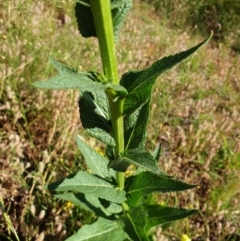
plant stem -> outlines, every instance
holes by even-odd
[[[113,31],[112,18],[111,14],[110,1],[108,0],[91,0],[90,3],[91,3],[91,7],[94,19],[95,26],[98,39],[100,51],[104,73],[108,80],[109,81],[110,81],[114,84],[118,84],[119,80],[118,75],[117,65],[117,61],[115,53],[114,36]]]
[[[103,68],[104,73],[106,78],[115,85],[119,84],[118,72],[117,67],[117,61],[115,53],[114,37],[113,30],[111,11],[110,2],[109,0],[90,0],[96,31],[98,39],[101,56]],[[115,158],[124,151],[124,139],[123,116],[123,104],[124,100],[120,98],[116,101],[113,101],[117,93],[113,89],[109,88],[106,92],[109,102],[111,114],[112,130],[113,136],[115,140]],[[116,172],[116,180],[120,189],[124,189],[124,173],[120,172]]]
[[[105,91],[108,97],[110,106],[111,114],[112,130],[115,141],[115,157],[116,157],[121,153],[124,151],[124,137],[123,118],[123,105],[124,99],[119,99],[115,102],[112,100],[114,99],[116,95],[115,95],[114,91],[109,89],[109,90]],[[124,189],[124,179],[125,181],[124,173],[120,172],[116,172],[116,180],[118,184],[121,189]]]

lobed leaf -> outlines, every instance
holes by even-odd
[[[102,178],[110,178],[110,174],[107,166],[108,164],[108,160],[104,157],[99,154],[99,153],[89,146],[82,141],[78,135],[76,135],[75,138],[79,148],[85,159],[85,161],[87,165],[90,169],[92,173]]]
[[[120,241],[129,240],[127,235],[119,224],[115,221],[104,219],[100,217],[97,221],[90,225],[84,225],[78,232],[67,239],[66,241],[114,241]]]
[[[138,175],[129,177],[126,181],[126,187],[125,189],[127,193],[127,202],[130,206],[134,206],[134,207],[138,206],[142,203],[141,200],[144,196],[153,192],[163,192],[180,191],[189,189],[194,187],[197,185],[190,185],[174,179],[165,177],[163,176],[159,176],[149,172],[143,172]]]
[[[80,171],[75,174],[70,175],[64,179],[48,185],[48,189],[51,191],[62,192],[69,191],[80,192],[86,194],[91,194],[103,199],[117,203],[121,203],[125,201],[126,199],[125,195],[125,191],[121,190],[119,190],[111,185],[110,183],[104,180],[86,172],[85,172]]]

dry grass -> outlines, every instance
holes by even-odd
[[[82,39],[76,30],[76,25],[71,1],[38,1],[22,0],[12,1],[0,2],[0,41],[1,45],[0,60],[0,128],[0,194],[4,201],[4,207],[11,220],[20,240],[62,240],[85,222],[91,220],[91,215],[77,207],[70,207],[62,202],[56,200],[44,189],[45,185],[68,174],[84,166],[73,140],[73,133],[81,129],[77,104],[78,93],[72,91],[64,92],[45,92],[31,88],[29,82],[47,78],[55,73],[47,60],[48,53],[70,65],[83,69],[101,71],[101,65],[98,55],[97,42],[92,39],[88,40]],[[160,78],[154,89],[151,119],[149,124],[147,146],[151,149],[161,141],[163,152],[159,163],[167,173],[172,174],[187,182],[199,184],[198,188],[178,195],[158,196],[159,200],[174,205],[201,209],[201,214],[177,223],[160,234],[168,240],[178,240],[184,232],[195,240],[224,240],[225,236],[233,233],[237,234],[240,223],[239,213],[240,136],[239,128],[240,116],[240,83],[239,56],[221,44],[217,45],[211,42],[190,59]],[[196,44],[202,40],[199,36],[191,36],[187,30],[170,29],[165,20],[158,17],[146,6],[136,4],[134,9],[129,15],[117,46],[120,74],[132,69],[145,68],[154,61],[164,56],[178,52]],[[16,240],[2,214],[0,220],[0,240]]]

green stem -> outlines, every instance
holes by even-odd
[[[117,61],[115,53],[114,37],[111,12],[110,0],[90,0],[94,21],[100,49],[103,68],[104,73],[106,78],[115,85],[119,84],[118,72],[117,67]],[[113,89],[109,88],[106,92],[109,101],[111,114],[112,130],[113,136],[115,140],[115,156],[117,156],[124,151],[124,139],[123,116],[123,102],[124,100],[120,98],[116,101],[114,101],[117,93]],[[116,172],[116,180],[120,189],[124,189],[124,173],[120,172]]]
[[[115,155],[116,157],[121,153],[124,151],[124,136],[123,117],[123,106],[124,100],[120,98],[115,102],[113,100],[115,97],[115,91],[111,89],[107,89],[106,93],[108,97],[110,106],[111,113],[112,131],[115,141]],[[118,184],[121,189],[124,189],[124,182],[125,178],[124,173],[120,172],[116,172],[116,180]]]
[[[109,81],[110,81],[114,84],[118,84],[119,80],[118,75],[117,65],[117,61],[115,53],[114,37],[113,30],[112,20],[110,4],[110,0],[90,0],[95,26],[99,44],[100,51],[104,73],[108,80]]]

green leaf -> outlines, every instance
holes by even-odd
[[[109,88],[109,86],[102,83],[94,82],[93,79],[93,75],[89,72],[72,73],[63,71],[60,75],[56,76],[45,81],[36,82],[32,83],[32,85],[38,88],[47,89],[59,90],[64,89],[77,89],[83,92],[85,91],[94,92],[101,92],[105,90],[107,88]]]
[[[75,15],[77,19],[78,27],[79,31],[83,37],[97,37],[94,21],[89,1],[85,0],[86,1],[77,1],[76,5],[75,6]],[[111,9],[113,26],[114,34],[114,38],[116,42],[118,39],[119,33],[122,27],[125,18],[129,10],[131,9],[132,5],[132,0],[111,0]]]
[[[125,98],[128,93],[127,91],[123,86],[119,85],[110,85],[109,83],[109,87],[108,90],[114,90],[115,93],[114,93],[116,97],[114,98],[116,99],[112,100],[116,102],[118,98]]]
[[[115,141],[111,134],[111,128],[112,130],[110,119],[110,115],[109,104],[107,96],[104,92],[82,92],[79,100],[80,116],[83,127],[85,128],[89,135],[110,146],[115,146]],[[117,99],[118,98],[123,98],[127,93],[125,88],[119,85],[115,85],[108,84],[106,87],[106,91],[113,91]]]
[[[69,67],[59,62],[51,56],[49,56],[50,61],[51,61],[58,71],[59,75],[49,79],[45,81],[40,81],[32,83],[32,85],[38,88],[47,89],[53,89],[57,90],[62,89],[77,89],[82,92],[87,91],[93,93],[103,93],[106,89],[111,89],[115,91],[117,97],[125,97],[128,92],[123,86],[119,85],[114,85],[107,81],[104,76],[98,73],[92,71],[86,72],[78,72],[78,70],[74,68]]]
[[[91,194],[87,194],[86,196],[85,194],[85,199],[87,204],[91,205],[101,210],[106,216],[110,216],[110,215],[122,212],[122,208],[121,205],[104,200],[106,199],[101,199],[96,196]],[[100,216],[99,213],[100,212],[94,212],[99,216]],[[103,216],[102,214],[101,216]]]
[[[99,219],[91,225],[84,225],[78,232],[67,239],[65,240],[68,241],[117,241],[121,241],[128,240],[128,236],[124,231],[120,225],[119,226],[118,222],[101,218],[97,218]]]
[[[104,180],[86,172],[85,172],[80,171],[75,174],[70,175],[64,179],[48,185],[48,189],[51,191],[61,192],[70,191],[79,192],[87,194],[91,194],[104,199],[117,203],[121,203],[125,201],[126,199],[125,195],[125,191],[121,190],[119,190],[111,185],[110,183]]]
[[[126,0],[111,0],[111,8],[112,10],[118,8],[119,8],[124,4],[131,4],[132,7],[132,1]]]
[[[123,25],[124,20],[127,14],[132,7],[133,3],[132,4],[132,0],[112,0],[111,2],[112,22],[113,20],[114,37],[115,41],[117,41],[121,29]]]
[[[158,205],[153,205],[149,206],[146,206],[145,205],[144,210],[146,210],[148,215],[147,218],[147,224],[145,228],[145,231],[147,232],[152,228],[161,225],[171,222],[188,217],[198,212],[198,210],[191,210],[179,208],[175,208],[162,206]]]
[[[161,154],[161,144],[157,145],[157,146],[153,152],[152,155],[157,162],[158,162]]]
[[[132,176],[127,179],[126,180],[126,185],[125,189],[127,193],[127,203],[131,206],[137,206],[141,204],[141,199],[146,195],[155,192],[161,192],[166,193],[164,192],[179,191],[186,190],[197,186],[195,185],[191,185],[169,178],[163,176],[159,176],[149,172],[143,172],[136,176]]]
[[[163,73],[170,69],[190,56],[196,51],[211,38],[211,36],[194,47],[188,50],[179,53],[174,55],[169,56],[155,62],[148,68],[144,70],[137,72],[133,72],[133,71],[126,73],[122,76],[121,81],[120,80],[121,85],[125,87],[129,93],[125,100],[124,105],[124,115],[128,115],[134,111],[138,108],[150,98],[152,90],[152,87],[158,77]]]
[[[75,6],[75,14],[77,21],[78,25],[78,29],[81,35],[86,38],[91,37],[97,37],[95,28],[94,21],[90,5],[89,0],[85,1],[78,1]]]
[[[90,194],[85,195],[81,193],[65,193],[61,194],[55,194],[54,197],[73,203],[80,206],[84,209],[92,212],[99,216],[105,217],[114,214],[122,212],[122,207],[119,205],[115,203],[111,203],[111,201],[107,207],[105,207],[103,206],[100,201],[98,197]]]
[[[82,92],[79,101],[80,118],[83,126],[85,128],[89,135],[108,145],[115,146],[115,142],[114,139],[111,134],[111,124],[109,118],[109,107],[107,98],[105,94],[106,93],[95,93],[93,94],[89,92]]]
[[[149,239],[146,234],[145,229],[147,222],[147,211],[141,208],[142,207],[138,207],[136,208],[130,208],[126,216],[127,218],[127,220],[125,220],[125,229],[129,236],[135,241],[149,241]]]
[[[91,170],[92,173],[100,177],[105,178],[110,178],[110,174],[107,166],[108,164],[108,160],[104,157],[102,156],[92,148],[83,142],[77,134],[75,137],[75,139],[79,148],[85,159],[85,161],[87,165]]]
[[[110,204],[106,209],[107,211],[113,214],[115,214],[119,213],[123,211],[122,208],[122,206],[118,204],[114,203],[110,203]]]
[[[101,206],[100,202],[96,196],[92,196],[94,197],[96,201],[95,204],[91,199],[91,202],[89,202],[86,198],[84,194],[80,193],[64,193],[62,194],[55,194],[54,197],[67,201],[68,201],[75,204],[80,206],[84,209],[92,212],[99,216],[103,216],[106,214],[98,207]]]
[[[48,56],[51,62],[57,70],[58,70],[59,74],[68,73],[73,74],[77,74],[78,72],[78,70],[74,68],[69,67],[57,61],[53,56],[50,55]]]
[[[145,147],[146,131],[146,127],[148,122],[150,105],[150,97],[145,103],[132,113],[129,115],[124,116],[124,133],[125,145],[125,149],[143,148]]]
[[[123,172],[125,172],[127,168],[130,164],[137,165],[135,166],[140,167],[147,171],[151,172],[157,175],[162,175],[166,176],[166,174],[159,169],[157,162],[153,156],[149,153],[146,151],[142,149],[129,149],[131,150],[127,150],[114,161],[111,162],[109,166],[115,170]]]

